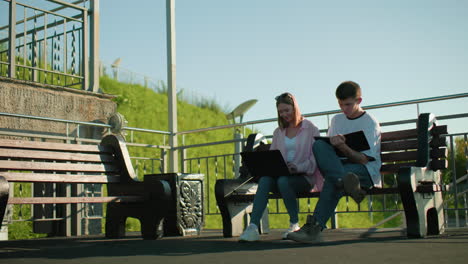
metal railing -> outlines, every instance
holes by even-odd
[[[219,214],[214,195],[214,185],[217,179],[235,178],[238,169],[239,151],[213,155],[190,155],[196,148],[215,147],[221,145],[234,145],[243,146],[245,138],[238,138],[180,146],[176,148],[181,156],[181,163],[182,172],[189,173],[201,173],[205,175],[205,212],[208,217],[215,216]],[[140,175],[151,173],[165,172],[166,153],[170,148],[166,143],[170,132],[130,127],[124,127],[133,164]],[[455,152],[451,152],[449,167],[450,177],[444,176],[452,185],[452,191],[445,193],[445,207],[448,221],[447,226],[466,226],[467,218],[467,191],[466,162],[461,170],[459,164],[455,164]],[[12,117],[26,119],[36,119],[49,122],[61,122],[66,124],[66,128],[62,135],[56,134],[52,135],[38,132],[32,133],[18,132],[0,128],[0,135],[32,138],[53,139],[69,142],[88,144],[97,144],[99,140],[80,137],[80,127],[92,126],[111,131],[112,126],[108,124],[67,120],[7,113],[0,113],[0,116]],[[398,195],[383,195],[369,198],[366,204],[358,206],[346,199],[342,199],[336,214],[341,215],[348,213],[367,213],[371,221],[376,213],[385,213],[386,221],[401,215],[401,202]],[[468,94],[463,94],[433,98],[427,98],[416,100],[364,107],[369,111],[392,106],[391,110],[398,106],[410,104],[422,104],[428,102],[467,98]],[[195,133],[201,133],[223,129],[228,129],[267,122],[276,122],[276,118],[259,120],[237,124],[179,132],[182,138]],[[446,135],[450,150],[464,146],[465,159],[467,155],[467,132]],[[404,119],[406,120],[388,121],[381,123],[383,130],[401,126],[415,126],[416,119]],[[468,113],[453,113],[451,114],[437,116],[440,122],[445,121],[467,119]],[[314,208],[316,199],[301,199],[300,203],[301,213],[310,213]],[[159,141],[143,142],[135,142],[134,133],[150,133]],[[281,201],[277,201],[270,204],[270,214],[279,215],[286,213]],[[306,114],[307,117],[322,118],[338,112],[337,110]],[[386,184],[391,186],[396,184],[395,175],[388,175],[383,179]],[[143,154],[131,154],[138,153],[137,149],[146,149],[159,150],[161,153]],[[377,217],[375,227],[386,222]],[[99,218],[100,216],[88,215],[89,219]],[[33,219],[14,219],[21,221]],[[90,196],[94,195],[91,191]],[[322,132],[326,131],[325,127]]]
[[[8,18],[8,25],[0,25],[0,76],[48,84],[70,87],[97,92],[98,78],[99,78],[97,65],[98,57],[98,39],[97,20],[100,15],[96,12],[92,12],[98,4],[98,0],[89,1],[91,7],[86,7],[87,0],[76,1],[71,3],[57,0],[46,0],[36,1],[26,4],[27,0],[22,1],[12,0],[1,0],[1,5],[9,8],[0,8],[0,15]]]
[[[210,142],[179,146],[181,165],[183,171],[189,173],[201,173],[205,174],[207,190],[206,205],[207,215],[218,215],[219,213],[214,196],[214,185],[217,179],[228,179],[237,177],[239,166],[240,156],[239,152],[205,156],[189,157],[190,150],[211,146],[231,144],[237,145],[237,149],[242,149],[245,139],[240,138],[214,142]],[[380,226],[402,214],[402,206],[399,195],[389,195],[369,196],[366,203],[357,205],[346,198],[341,201],[337,209],[336,213],[340,215],[347,213],[367,213],[372,222],[375,213],[384,213],[384,220],[376,217],[374,227]],[[414,128],[420,111],[420,106],[423,104],[458,99],[464,99],[468,97],[468,93],[443,96],[366,106],[362,108],[370,112],[386,108],[393,110],[397,107],[412,105],[416,106],[414,119],[381,122],[382,131],[409,128]],[[463,214],[465,221],[448,221],[446,226],[465,226],[468,220],[466,216],[468,208],[466,200],[466,191],[456,192],[463,187],[454,183],[458,178],[454,176],[452,180],[454,196],[454,202],[445,202],[446,211],[454,211],[454,218],[459,219]],[[276,118],[251,121],[238,124],[234,124],[183,131],[176,133],[184,136],[192,134],[224,129],[230,129],[272,122],[276,122]],[[457,113],[436,116],[439,123],[468,118],[468,113]],[[316,199],[300,199],[300,213],[311,213],[315,207]],[[465,146],[465,154],[467,141],[466,136],[468,132],[445,135],[449,140],[448,145],[450,149],[454,149],[455,137],[462,137],[463,141],[457,143]],[[287,214],[281,201],[277,200],[269,204],[270,214]],[[321,118],[325,117],[328,125],[331,115],[341,112],[338,110],[305,114],[304,117]],[[396,175],[385,175],[382,180],[388,186],[396,187]],[[457,171],[456,165],[452,161],[448,170],[455,175],[466,173],[467,169],[466,165],[464,172]],[[321,129],[321,132],[327,132],[328,128]],[[405,109],[405,116],[409,115]],[[270,134],[265,138],[272,138]],[[455,157],[448,157],[453,161]]]

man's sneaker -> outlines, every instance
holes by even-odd
[[[300,227],[298,223],[293,223],[295,224],[290,224],[290,226],[285,233],[284,232],[282,238],[285,239],[287,239],[287,235],[290,233],[297,231],[301,228]]]
[[[260,236],[258,231],[258,227],[254,224],[250,224],[244,231],[239,238],[239,242],[251,242],[260,240]]]
[[[319,243],[323,241],[322,234],[322,228],[312,215],[308,215],[307,217],[307,221],[301,229],[295,232],[289,233],[286,238],[293,240],[297,242],[306,243]]]
[[[359,177],[355,174],[350,172],[344,177],[343,181],[345,194],[346,194],[353,198],[354,201],[358,204],[364,199],[366,194],[365,191],[360,188],[360,186]]]

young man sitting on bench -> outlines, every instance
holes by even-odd
[[[322,230],[326,227],[326,223],[333,213],[341,197],[346,194],[350,196],[359,204],[364,198],[366,193],[360,188],[381,187],[380,168],[381,164],[380,153],[380,139],[381,135],[379,123],[376,119],[359,106],[362,101],[360,85],[349,80],[340,84],[336,90],[336,95],[340,108],[344,112],[333,117],[328,133],[330,144],[323,140],[317,140],[312,148],[319,168],[325,179],[325,182],[313,215],[308,215],[306,224],[300,230],[288,234],[287,238],[298,242],[309,243],[319,243],[322,239]],[[359,152],[350,148],[343,135],[362,130],[369,144],[369,149]]]

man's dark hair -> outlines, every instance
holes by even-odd
[[[340,100],[345,100],[349,98],[360,98],[361,96],[361,90],[360,86],[356,82],[350,81],[347,81],[343,82],[337,87],[336,92],[336,98]]]

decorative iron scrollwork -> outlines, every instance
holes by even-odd
[[[201,190],[202,186],[201,182],[197,181],[182,181],[180,184],[180,212],[181,220],[180,224],[185,228],[192,228],[199,229],[203,219],[203,211]]]

